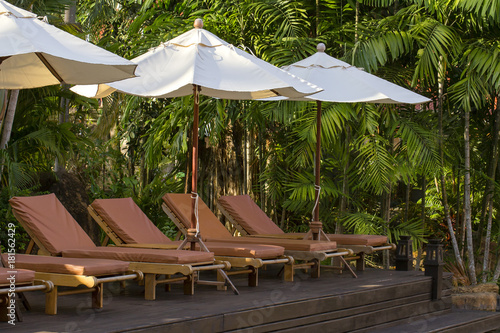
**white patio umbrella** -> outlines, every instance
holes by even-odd
[[[129,61],[57,28],[39,19],[37,15],[14,6],[4,0],[0,0],[0,89],[17,89],[34,88],[62,83],[71,84],[88,84],[110,82],[134,77],[134,72],[137,65]]]
[[[138,65],[137,77],[113,83],[87,86],[75,86],[71,90],[84,96],[100,98],[116,91],[138,96],[164,98],[194,95],[193,149],[192,154],[192,190],[195,194],[197,190],[198,122],[198,94],[224,99],[241,100],[259,99],[277,96],[283,96],[293,98],[298,98],[318,92],[322,89],[237,48],[202,28],[203,24],[202,19],[197,19],[194,24],[195,28],[175,38],[163,43],[159,46],[136,58],[131,60]],[[193,209],[191,225],[192,229],[197,228],[196,217],[195,200],[193,200]]]
[[[316,194],[312,225],[315,230],[306,234],[306,238],[312,235],[313,239],[318,239],[322,236],[328,239],[322,230],[319,220],[320,170],[321,132],[321,102],[354,103],[358,102],[400,104],[417,104],[429,102],[428,98],[368,73],[363,70],[328,55],[324,52],[327,47],[321,42],[317,47],[318,52],[307,58],[285,67],[283,69],[314,84],[321,86],[324,90],[314,95],[289,99],[300,101],[317,101],[317,122],[315,168],[315,182]]]

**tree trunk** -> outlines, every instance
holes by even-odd
[[[14,121],[16,108],[19,95],[19,90],[11,90],[10,96],[3,128],[1,141],[0,142],[0,149],[5,149],[10,138],[12,130],[13,122]]]
[[[493,198],[495,186],[497,163],[498,165],[499,153],[498,148],[500,132],[500,107],[497,102],[494,118],[493,131],[493,137],[492,154],[488,171],[487,185],[485,191],[488,208],[488,214],[486,235],[485,242],[483,264],[483,273],[482,280],[484,284],[487,279],[487,273],[489,270],[489,257],[491,238],[491,233],[493,216]]]
[[[444,160],[444,145],[443,141],[444,137],[443,130],[443,120],[444,98],[444,79],[441,73],[445,73],[445,65],[443,62],[441,57],[439,65],[438,76],[438,101],[439,123],[439,147],[441,163],[441,172],[440,176],[442,196],[443,206],[445,216],[448,228],[456,261],[460,268],[465,268],[462,258],[460,254],[456,237],[451,219],[447,196],[445,177]]]
[[[342,194],[340,202],[340,214],[338,222],[336,225],[335,232],[337,234],[343,234],[343,227],[340,220],[344,217],[347,212],[349,189],[348,171],[350,164],[350,126],[346,126],[346,135],[344,152],[345,152],[344,164],[342,182]]]
[[[496,259],[498,260],[497,263],[493,278],[493,281],[496,282],[500,277],[500,259]],[[497,171],[500,175],[500,163],[498,163],[497,166]],[[497,242],[500,243],[500,238],[499,236]]]
[[[0,94],[1,98],[0,103],[0,129],[2,128],[3,122],[7,108],[8,102],[8,90],[4,89],[2,90],[0,90]]]
[[[404,218],[404,222],[408,222],[409,217],[410,199],[411,184],[412,183],[408,182],[405,187],[405,207]]]
[[[455,218],[455,225],[459,228],[460,228],[458,233],[460,241],[459,247],[460,251],[460,254],[462,258],[464,257],[465,245],[465,237],[466,231],[465,224],[465,220],[461,218],[461,211],[460,188],[460,181],[461,177],[459,172],[457,172],[455,184],[455,190],[457,194],[455,213],[456,217]]]
[[[282,212],[280,225],[280,229],[284,230],[285,226],[285,223],[286,219],[285,221],[286,210],[283,204],[282,206]]]
[[[314,38],[318,36],[320,32],[319,33],[320,12],[320,7],[319,0],[316,0],[316,19],[315,17],[316,23],[315,21],[316,26]]]
[[[422,193],[421,210],[422,228],[425,235],[426,208],[426,191],[427,183],[425,175],[426,174],[422,175]],[[422,257],[422,244],[418,249],[416,263],[415,268],[416,272],[420,270],[420,264]]]
[[[382,218],[386,223],[386,225],[389,225],[390,220],[390,216],[391,194],[391,190],[392,186],[390,184],[389,186],[389,190],[383,192],[382,197],[381,207],[382,211]],[[383,265],[384,269],[389,269],[389,251],[384,249],[383,254]],[[385,233],[387,236],[388,232],[388,227],[386,227]]]
[[[471,218],[471,199],[470,172],[470,138],[469,134],[470,120],[470,112],[467,110],[465,110],[465,130],[464,134],[465,150],[465,156],[464,160],[465,164],[464,187],[464,217],[466,226],[466,230],[468,261],[469,276],[473,285],[477,284],[473,243],[473,238]]]
[[[356,0],[355,15],[355,31],[354,42],[357,43],[358,41],[358,31],[359,13],[359,1]]]

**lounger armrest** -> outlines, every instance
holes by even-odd
[[[98,282],[97,278],[93,276],[79,275],[74,275],[54,273],[36,272],[35,275],[36,279],[49,280],[53,282],[55,286],[77,287],[83,285],[89,288],[93,288],[93,287],[97,286]]]
[[[349,249],[355,254],[363,253],[366,254],[370,254],[374,252],[374,248],[372,246],[360,245],[354,245],[338,244],[338,246]]]

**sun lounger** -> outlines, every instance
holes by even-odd
[[[5,264],[10,262],[16,269],[4,268],[9,271],[31,272],[34,281],[31,285],[18,288],[17,283],[25,280],[23,274],[16,278],[16,292],[20,292],[32,290],[44,290],[46,294],[46,300],[45,313],[53,315],[57,314],[57,302],[58,296],[85,293],[92,293],[92,308],[103,308],[103,284],[109,282],[123,281],[132,279],[140,281],[143,277],[142,272],[129,271],[129,263],[124,261],[100,259],[72,258],[56,257],[20,254],[2,254],[2,260]],[[83,286],[88,289],[72,289],[59,291],[58,287],[78,287]]]
[[[305,233],[285,233],[272,221],[248,195],[238,195],[236,196],[223,196],[219,198],[217,206],[226,218],[232,223],[235,228],[242,236],[248,236],[294,239],[304,239]],[[376,235],[361,235],[327,234],[329,240],[336,241],[339,247],[351,249],[357,256],[357,270],[364,270],[364,255],[369,254],[375,251],[396,249],[394,244],[389,244],[386,236]]]
[[[144,272],[145,298],[153,301],[156,297],[156,284],[184,281],[184,293],[190,295],[194,293],[194,282],[216,285],[221,284],[216,281],[196,281],[198,272],[202,271],[222,269],[230,269],[230,264],[226,262],[215,262],[213,253],[196,251],[145,249],[133,248],[105,247],[97,247],[59,201],[54,194],[29,197],[14,197],[9,199],[14,215],[40,249],[39,253],[72,258],[91,258],[121,260],[129,263],[129,269]],[[161,280],[156,277],[163,274],[170,276],[176,274],[183,275],[179,277],[171,277]]]
[[[132,198],[114,198],[112,199],[97,199],[88,207],[89,213],[105,232],[107,236],[105,241],[112,240],[115,245],[120,246],[143,248],[176,249],[181,245],[181,241],[172,241],[163,233],[159,230],[137,205]],[[245,268],[227,272],[228,275],[241,274],[248,274],[249,286],[258,286],[258,269],[268,264],[293,264],[293,258],[284,256],[284,247],[256,244],[244,245],[239,243],[219,242],[205,242],[204,244],[210,252],[214,252],[216,259],[230,262],[232,268]]]
[[[343,256],[353,255],[351,250],[338,249],[335,242],[303,240],[271,238],[245,237],[233,237],[230,233],[201,199],[198,199],[198,210],[200,231],[203,241],[232,242],[237,241],[243,244],[265,244],[281,246],[285,248],[285,254],[291,256],[296,260],[305,261],[302,263],[295,263],[289,267],[285,266],[285,280],[289,281],[293,280],[294,269],[310,268],[312,277],[319,277],[321,261],[330,258],[337,257],[344,261]],[[163,197],[163,203],[162,207],[165,212],[181,231],[185,235],[190,227],[192,200],[190,194],[167,193]],[[355,276],[354,272],[350,270],[351,274]]]

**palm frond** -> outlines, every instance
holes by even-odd
[[[359,137],[356,144],[359,154],[355,160],[358,167],[358,173],[360,185],[368,188],[376,194],[380,194],[388,189],[393,180],[396,162],[393,157],[388,151],[388,141],[377,134],[372,136]]]
[[[419,43],[420,47],[418,54],[418,59],[413,80],[414,85],[418,82],[426,81],[433,85],[436,82],[437,76],[436,74],[443,69],[442,63],[447,64],[458,52],[460,48],[460,39],[458,33],[451,28],[436,20],[431,19],[427,19],[417,23],[411,28],[410,32]],[[445,72],[440,74],[444,76]]]
[[[499,12],[500,4],[500,0],[462,0],[457,2],[457,6],[464,9],[468,11],[474,12],[475,14],[481,18],[486,18],[498,23],[500,20],[500,10]]]
[[[400,126],[397,134],[403,141],[407,153],[405,154],[412,166],[417,166],[427,174],[432,174],[438,170],[440,165],[440,158],[437,144],[434,133],[428,129],[427,129],[412,121],[402,117],[398,120]]]

